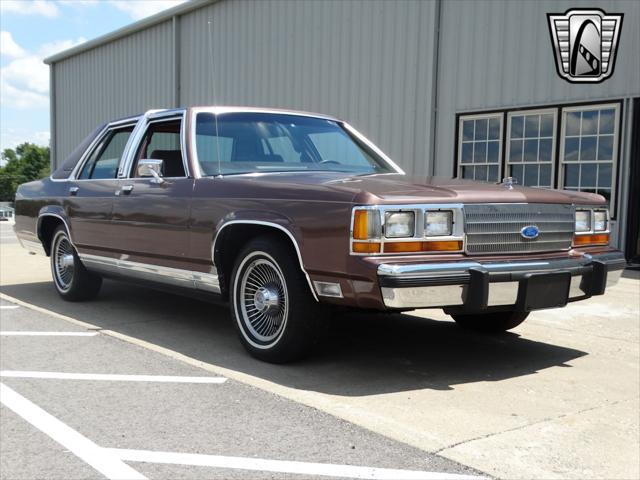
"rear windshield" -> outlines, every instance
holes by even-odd
[[[353,136],[337,122],[331,120],[287,114],[253,113],[220,113],[216,122],[214,113],[204,112],[196,115],[196,141],[197,157],[204,175],[235,174],[260,172],[305,171],[334,171],[358,174],[387,173],[394,171],[386,161]]]

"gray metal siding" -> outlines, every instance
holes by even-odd
[[[435,3],[409,1],[387,2],[356,1],[328,2],[272,0],[220,2],[184,15],[180,20],[181,72],[181,104],[186,105],[220,104],[282,107],[328,113],[347,120],[368,136],[408,171],[426,173],[430,129],[432,49]],[[208,21],[211,25],[213,56],[209,52]]]
[[[571,84],[557,75],[546,17],[547,13],[562,13],[576,6],[575,2],[542,1],[518,2],[461,0],[442,2],[439,67],[438,76],[436,174],[450,176],[453,172],[455,137],[455,117],[457,113],[511,107],[524,107],[608,99],[619,99],[640,94],[640,2],[626,1],[607,1],[580,3],[581,8],[597,7],[609,13],[625,13],[614,75],[601,84],[581,85]]]
[[[173,85],[172,70],[173,58],[171,28],[171,20],[129,36],[54,63],[55,127],[55,158],[58,165],[77,146],[84,137],[98,125],[109,120],[142,112],[150,108],[164,108],[173,106]]]

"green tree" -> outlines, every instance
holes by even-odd
[[[18,186],[23,183],[46,177],[50,174],[50,152],[49,147],[44,147],[26,142],[13,149],[6,149],[2,152],[1,156],[4,162],[4,166],[0,168],[0,201],[13,201]]]

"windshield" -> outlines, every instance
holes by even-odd
[[[388,163],[335,121],[325,119],[285,114],[243,112],[218,114],[217,126],[213,113],[203,112],[196,115],[196,151],[203,175],[236,174],[260,172],[303,171],[327,171],[348,172],[356,174],[388,173],[395,171]]]

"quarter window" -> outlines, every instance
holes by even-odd
[[[569,190],[597,193],[604,196],[612,208],[616,159],[617,155],[615,138],[617,134],[618,124],[618,104],[563,109],[562,118],[561,171],[562,187]]]
[[[484,181],[497,182],[500,177],[500,168],[502,129],[502,114],[475,116],[468,116],[460,117],[459,132],[458,175],[463,178]]]
[[[509,176],[514,177],[518,184],[522,185],[551,188],[553,184],[554,138],[556,120],[555,109],[535,112],[518,112],[510,113],[508,117],[508,137],[506,157]]]
[[[110,131],[105,138],[91,154],[84,166],[78,178],[81,179],[115,179],[117,175],[118,167],[126,145],[133,130],[134,126],[129,126],[124,128]]]

